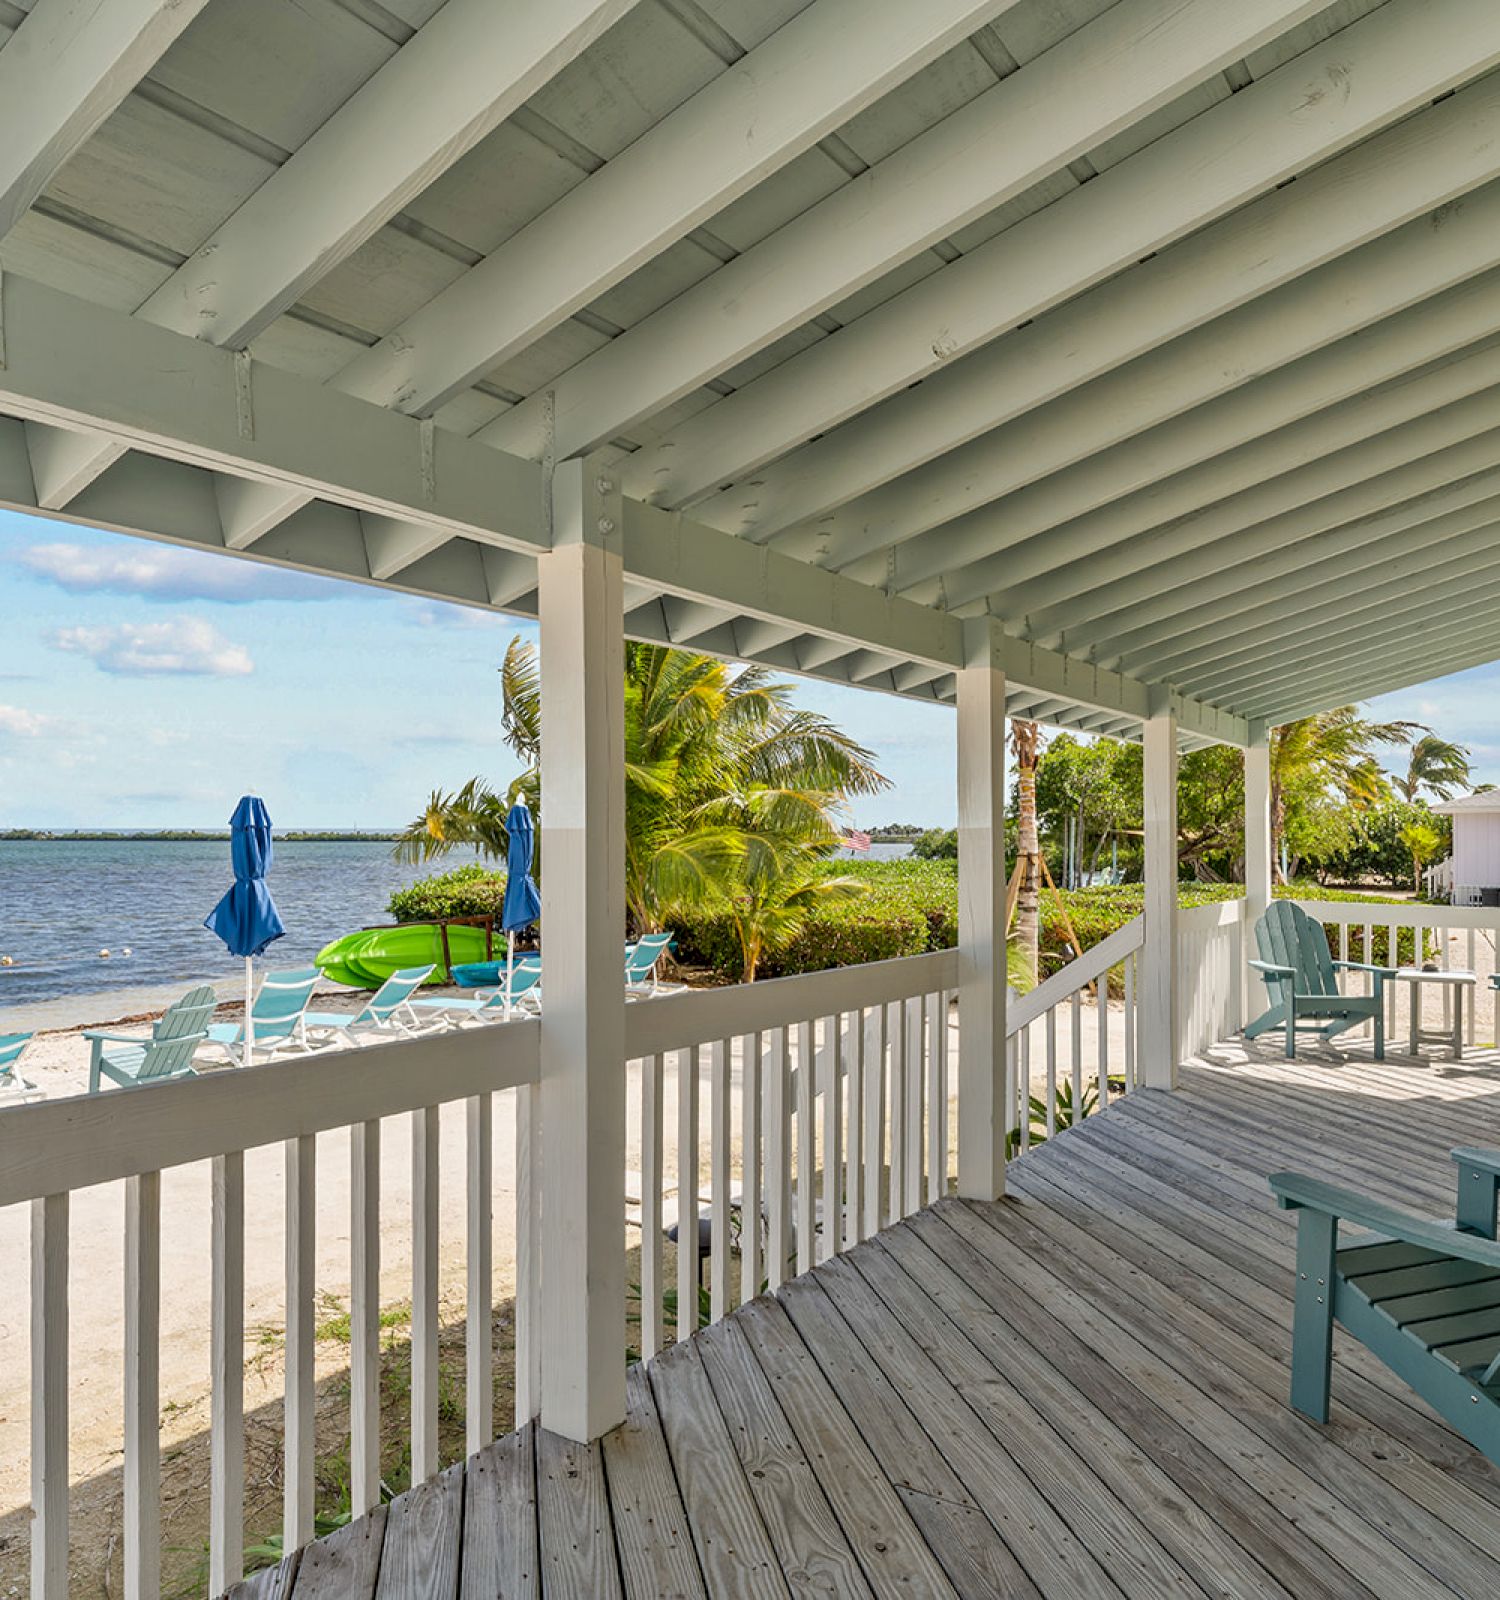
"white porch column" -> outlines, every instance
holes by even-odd
[[[1177,885],[1177,721],[1171,713],[1146,719],[1142,724],[1144,753],[1145,938],[1139,1006],[1140,1074],[1146,1086],[1175,1088],[1179,1058],[1177,959],[1178,890]]]
[[[1268,738],[1264,737],[1244,750],[1244,848],[1246,893],[1243,937],[1245,958],[1249,961],[1255,954],[1254,925],[1271,904],[1273,874],[1270,813],[1270,752]],[[1244,970],[1243,1017],[1246,1023],[1265,1009],[1265,988],[1257,973],[1247,966]]]
[[[1005,1040],[1006,1014],[1004,798],[1006,678],[992,654],[989,625],[971,628],[970,664],[957,673],[958,928],[959,932],[958,1189],[967,1198],[996,1199],[1003,1193],[1005,1180]]]
[[[554,548],[538,558],[542,730],[540,855],[546,999],[541,1025],[540,1134],[541,1178],[541,1421],[546,1428],[578,1441],[593,1440],[625,1416],[624,1164],[626,1111],[624,1057],[624,753],[622,573],[619,494],[614,475],[585,460],[560,464],[553,479]]]

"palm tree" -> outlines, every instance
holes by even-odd
[[[1412,741],[1406,775],[1397,774],[1392,780],[1396,788],[1408,802],[1416,802],[1424,788],[1442,800],[1449,799],[1455,791],[1468,788],[1470,783],[1469,748],[1441,738],[1428,729]]]
[[[1034,985],[1039,976],[1040,911],[1040,888],[1036,780],[1040,749],[1040,736],[1037,722],[1014,718],[1011,723],[1012,748],[1017,764],[1017,798],[1019,881],[1017,893],[1015,933],[1030,984]]]
[[[1270,751],[1273,861],[1279,863],[1292,807],[1312,808],[1331,799],[1353,810],[1369,810],[1389,792],[1389,782],[1378,763],[1375,750],[1381,745],[1406,744],[1420,725],[1404,721],[1374,722],[1362,717],[1358,705],[1346,705],[1280,726],[1272,732]]]
[[[724,912],[737,918],[748,976],[763,955],[791,940],[817,900],[858,891],[814,884],[815,863],[833,854],[839,840],[833,818],[849,795],[874,793],[888,785],[866,750],[823,717],[791,704],[792,687],[756,665],[736,670],[714,658],[646,644],[627,644],[625,662],[626,897],[629,925],[637,932],[656,931],[675,915]],[[466,843],[499,858],[504,852],[503,815],[509,800],[520,794],[535,808],[540,801],[540,679],[536,648],[518,637],[510,642],[501,671],[504,739],[527,766],[503,798],[476,777],[451,796],[436,793],[396,846],[401,860],[424,861]]]

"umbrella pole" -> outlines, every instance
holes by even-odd
[[[248,955],[245,959],[245,993],[244,997],[245,1011],[243,1055],[245,1065],[253,1065],[253,1050],[254,1046],[253,1029],[253,982],[252,978],[253,958]]]
[[[514,932],[507,932],[507,965],[505,986],[506,998],[504,1014],[506,1021],[510,1020],[512,1000],[512,992],[514,961],[514,949],[515,939]]]

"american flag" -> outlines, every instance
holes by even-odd
[[[845,845],[851,852],[858,853],[868,852],[871,847],[871,836],[866,832],[851,830],[845,836]]]

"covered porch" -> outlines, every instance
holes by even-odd
[[[1476,1597],[1500,1586],[1500,1476],[1359,1344],[1337,1334],[1332,1422],[1321,1429],[1286,1408],[1295,1225],[1271,1203],[1266,1172],[1299,1164],[1394,1203],[1441,1215],[1453,1206],[1453,1144],[1500,1145],[1500,1054],[1488,1049],[1451,1068],[1395,1055],[1376,1065],[1364,1049],[1285,1062],[1276,1051],[1230,1042],[1185,1064],[1176,1094],[1145,1090],[1011,1162],[1003,1201],[939,1200],[630,1372],[626,1423],[584,1446],[531,1424],[242,1587],[242,1597],[392,1594],[602,1596],[957,1593],[1081,1597]]]
[[[245,1153],[284,1161],[283,1566],[251,1582],[293,1600],[336,1594],[796,1592],[1481,1595],[1498,1587],[1497,1476],[1359,1352],[1341,1344],[1336,1421],[1322,1433],[1284,1407],[1289,1229],[1271,1210],[1265,1171],[1314,1159],[1388,1199],[1446,1208],[1450,1144],[1500,1141],[1492,1053],[1463,1063],[1235,1054],[1248,1009],[1247,930],[1272,898],[1270,728],[1495,657],[1500,443],[1500,10],[1489,0],[531,0],[326,0],[241,7],[228,0],[0,1],[0,506],[539,622],[545,1010],[498,1026],[115,1096],[28,1106],[0,1117],[0,1204],[30,1207],[30,1554],[34,1600],[68,1594],[70,1465],[70,1197],[92,1184],[123,1185],[124,1339],[123,1370],[121,1545],[126,1600],[160,1593],[162,1170],[208,1162],[212,1417],[206,1589],[220,1595],[245,1575]],[[956,946],[908,959],[624,1004],[623,641],[660,641],[954,709],[959,847]],[[1144,753],[1145,911],[1018,1002],[1005,983],[1007,717],[1140,742]],[[1244,749],[1245,899],[1189,912],[1178,907],[1177,757],[1205,742]],[[349,1530],[316,1541],[315,1244],[333,1232],[349,1253]],[[410,1492],[389,1500],[380,1473],[381,1166],[410,1172]],[[464,1193],[465,1464],[444,1461],[439,1436],[440,1183]],[[493,1375],[496,1097],[515,1128],[516,1415],[496,1420]],[[1426,926],[1494,940],[1500,912],[1379,909],[1378,929]],[[702,1313],[695,1251],[669,1281],[661,1241],[669,1201],[685,1237],[707,1239]],[[640,1364],[626,1368],[627,1237],[639,1241]],[[347,1215],[318,1212],[330,1143],[351,1174]],[[462,1173],[438,1172],[443,1109],[466,1128]],[[1371,949],[1368,907],[1317,906],[1316,913]]]

